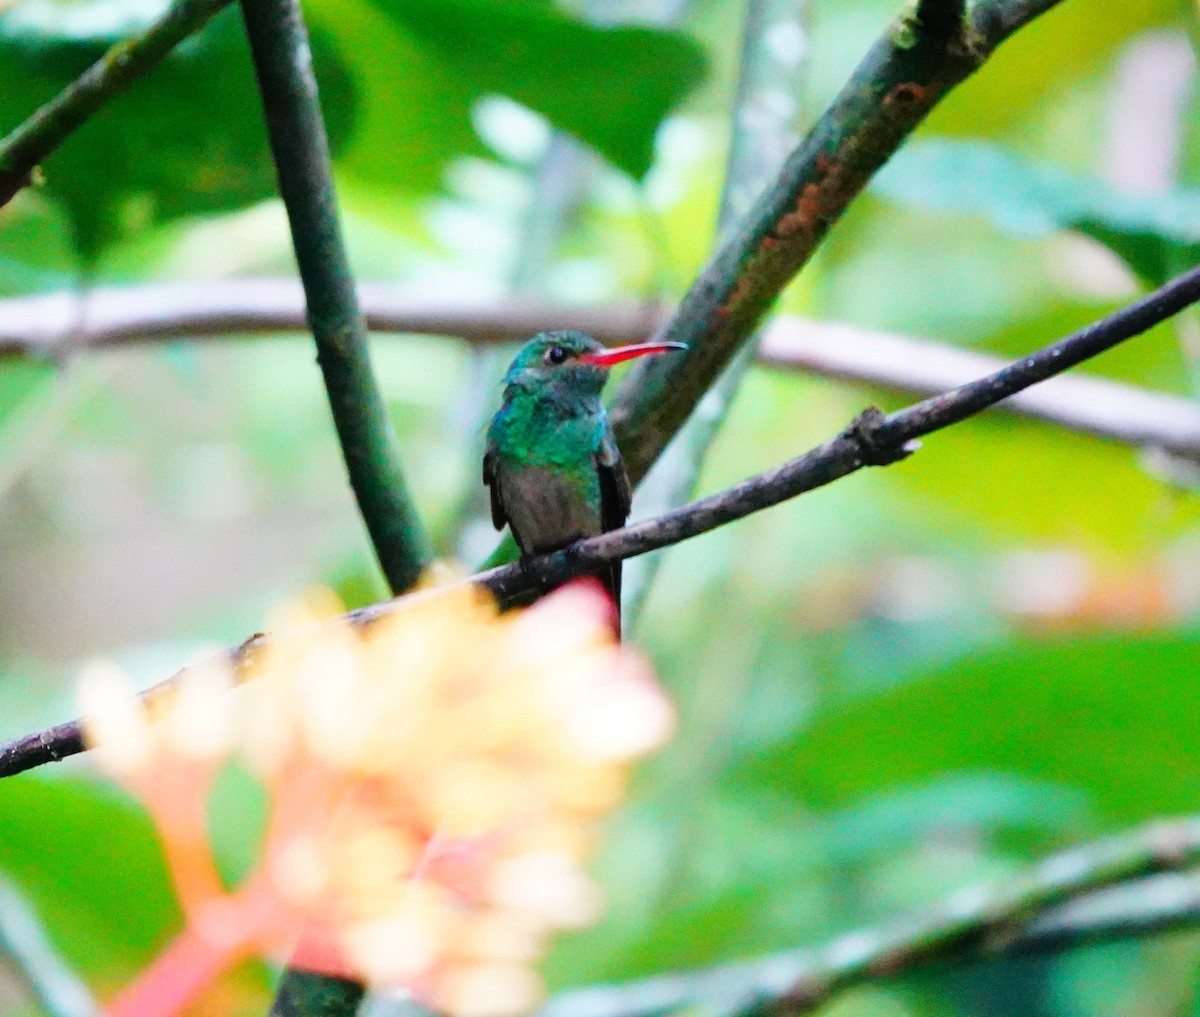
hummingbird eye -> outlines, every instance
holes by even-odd
[[[546,362],[550,364],[557,365],[562,363],[566,360],[568,355],[566,350],[560,346],[556,345],[551,347],[546,351],[545,358]]]

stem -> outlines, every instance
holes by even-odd
[[[288,213],[296,257],[307,300],[307,314],[350,481],[380,564],[392,590],[399,593],[413,585],[431,556],[430,544],[406,489],[395,435],[370,364],[365,322],[359,309],[337,216],[328,143],[318,99],[306,29],[296,0],[242,0],[242,8],[254,61],[282,197]]]
[[[1200,270],[1199,266],[1137,302],[986,377],[887,416],[870,408],[838,435],[805,454],[728,489],[662,515],[577,542],[568,548],[483,572],[468,580],[484,586],[502,603],[508,603],[543,586],[558,585],[597,566],[639,555],[693,537],[831,482],[867,466],[892,464],[915,451],[915,438],[942,429],[1144,331],[1200,300]],[[0,745],[0,778],[84,751],[81,723],[77,720]],[[221,654],[239,680],[249,677],[271,639],[284,637],[258,634]],[[404,597],[352,611],[347,617],[355,624],[365,624],[402,608]],[[182,671],[142,694],[150,701],[171,691]]]
[[[926,32],[945,39],[951,39],[964,28],[966,0],[918,0],[915,18]]]
[[[29,184],[35,169],[80,126],[106,103],[149,72],[180,42],[203,27],[215,14],[229,4],[230,0],[180,0],[137,38],[116,44],[74,82],[0,141],[0,209],[19,191]]]
[[[714,381],[755,329],[786,283],[799,271],[849,204],[943,96],[972,73],[1008,35],[1060,0],[978,0],[967,19],[946,14],[954,5],[929,1],[900,17],[870,51],[841,92],[786,163],[777,180],[736,230],[722,242],[657,338],[688,343],[687,353],[637,365],[625,376],[614,407],[613,422],[631,478],[638,482]]]

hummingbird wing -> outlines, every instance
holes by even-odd
[[[500,486],[497,481],[495,467],[496,449],[490,445],[483,458],[482,475],[484,485],[489,488],[492,519],[495,529],[500,530],[507,524],[507,516],[504,510],[500,492]]]
[[[600,483],[601,503],[601,523],[603,532],[620,528],[625,524],[631,508],[632,490],[613,435],[610,429],[606,428],[595,461]],[[608,566],[608,579],[606,583],[619,612],[620,603],[622,566],[619,561]]]

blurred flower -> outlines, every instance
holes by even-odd
[[[89,740],[104,767],[146,803],[156,822],[188,924],[179,941],[117,1001],[112,1013],[145,1016],[174,1012],[217,972],[252,953],[290,954],[297,966],[386,986],[406,986],[423,1004],[462,1017],[503,1017],[533,1009],[542,992],[535,965],[553,931],[592,923],[599,914],[599,893],[582,866],[598,819],[619,804],[629,761],[662,743],[672,729],[673,713],[645,663],[612,637],[611,606],[598,586],[576,582],[524,611],[501,615],[486,594],[470,584],[418,593],[385,618],[360,626],[325,617],[341,609],[328,600],[289,609],[275,621],[289,631],[265,640],[250,681],[234,692],[231,669],[223,658],[187,670],[173,693],[145,707],[112,665],[91,666],[82,685]],[[234,892],[223,888],[207,837],[207,800],[215,776],[229,758],[239,758],[270,794],[270,816],[259,866]]]

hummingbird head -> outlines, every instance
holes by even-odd
[[[644,355],[686,348],[685,344],[672,342],[634,344],[608,349],[595,339],[581,332],[570,330],[539,333],[525,345],[511,364],[503,380],[507,388],[533,389],[577,398],[581,396],[598,396],[613,364]]]

